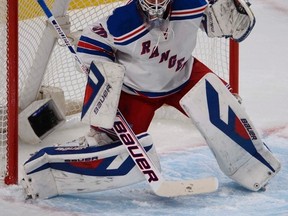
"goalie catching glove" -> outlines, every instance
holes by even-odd
[[[250,3],[244,0],[210,0],[209,3],[210,3],[205,12],[204,18],[202,22],[204,29],[209,37],[224,37],[231,38],[238,42],[243,41],[249,35],[253,28],[255,24],[255,18],[250,8]]]

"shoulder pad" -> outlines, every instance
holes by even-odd
[[[115,9],[113,13],[109,18],[108,16],[107,25],[108,29],[111,35],[115,37],[119,37],[128,33],[132,31],[140,26],[144,23],[143,19],[137,7],[136,1],[132,1],[132,2],[124,6]]]
[[[172,6],[172,10],[184,10],[197,8],[207,5],[207,4],[206,0],[177,0],[178,1],[173,1]]]

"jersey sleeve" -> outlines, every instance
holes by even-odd
[[[107,30],[106,23],[102,21],[103,22],[99,21],[85,28],[81,36],[77,45],[77,54],[81,58],[85,65],[90,66],[91,62],[94,61],[109,61],[114,62],[115,60],[115,52],[116,52],[115,48],[113,48],[111,40],[111,36]]]

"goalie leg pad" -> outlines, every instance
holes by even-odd
[[[215,156],[221,170],[228,176],[246,188],[255,191],[259,190],[262,187],[280,170],[281,164],[266,147],[253,126],[244,110],[233,95],[227,89],[216,75],[209,73],[202,78],[180,101],[181,105],[206,140],[208,145]]]
[[[44,148],[31,157],[24,165],[24,178],[22,184],[28,196],[34,198],[47,198],[63,194],[68,194],[84,192],[94,192],[117,188],[133,184],[145,180],[144,176],[139,170],[120,141],[103,146],[81,147],[83,146],[61,146]],[[160,165],[158,157],[150,135],[146,133],[142,133],[137,136],[140,142],[157,168],[160,170]]]

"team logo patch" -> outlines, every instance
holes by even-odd
[[[93,32],[104,38],[107,38],[108,34],[107,33],[101,24],[97,26],[95,26],[91,29],[92,31]]]

